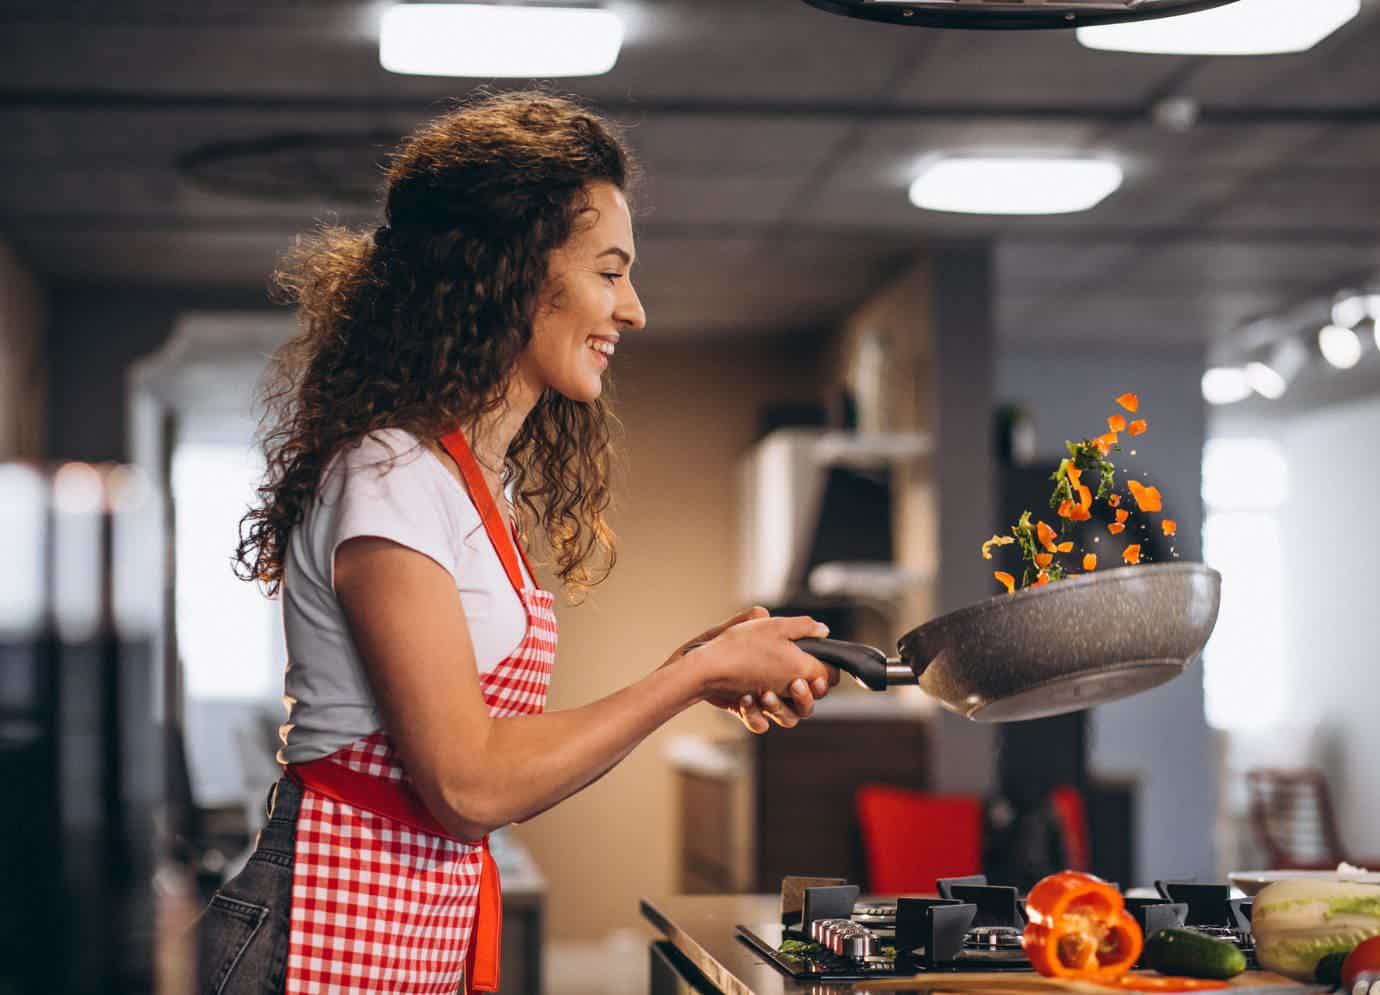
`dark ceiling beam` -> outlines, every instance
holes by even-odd
[[[1368,225],[1228,228],[1203,225],[1122,226],[1097,229],[1082,227],[1058,230],[1005,230],[1000,235],[1001,244],[1054,244],[1082,246],[1123,243],[1143,248],[1148,240],[1210,242],[1230,244],[1373,245],[1380,239],[1380,221]],[[217,219],[122,213],[0,212],[0,231],[31,237],[88,233],[104,235],[171,234],[175,235],[291,237],[314,225],[316,220],[264,216]],[[882,231],[872,228],[817,224],[659,222],[647,220],[636,223],[639,237],[714,240],[754,237],[769,229],[783,238],[861,241],[880,246],[971,244],[993,239],[994,235],[948,233],[941,231]],[[336,223],[349,227],[373,224],[375,212],[343,212]]]
[[[1144,105],[970,105],[880,104],[869,101],[767,101],[692,99],[633,100],[585,98],[605,113],[616,115],[775,117],[798,119],[840,119],[865,123],[904,121],[1032,120],[1119,123],[1146,120],[1148,111]],[[267,94],[151,94],[116,91],[80,91],[15,89],[0,91],[0,109],[62,109],[148,111],[152,112],[173,110],[286,112],[355,111],[433,112],[456,101],[457,97],[413,98],[394,96],[333,97],[329,96],[298,97]],[[1380,103],[1316,107],[1204,105],[1199,110],[1199,123],[1244,125],[1369,124],[1380,122]]]

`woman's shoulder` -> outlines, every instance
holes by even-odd
[[[374,430],[343,448],[331,462],[321,488],[321,495],[325,500],[343,499],[347,502],[416,507],[416,512],[444,510],[448,519],[458,528],[469,528],[479,517],[468,495],[431,450],[414,434],[400,427]]]

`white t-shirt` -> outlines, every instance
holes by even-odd
[[[285,677],[285,700],[288,710],[279,760],[288,764],[324,757],[383,727],[364,668],[356,651],[333,586],[334,554],[340,543],[357,536],[382,537],[427,555],[455,577],[480,673],[489,672],[518,648],[525,634],[526,615],[466,489],[430,450],[405,430],[379,430],[332,461],[302,522],[292,530],[284,562],[283,613],[288,659]],[[520,566],[526,586],[534,586],[524,567]]]

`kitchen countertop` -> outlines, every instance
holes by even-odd
[[[921,975],[912,980],[893,979],[823,984],[796,980],[784,974],[737,937],[735,927],[739,922],[752,928],[778,922],[779,898],[774,895],[681,895],[640,900],[642,915],[725,995],[844,995],[867,992],[907,992],[924,995],[952,990],[962,975]],[[1252,971],[1233,979],[1234,987],[1252,991],[1254,995],[1309,995],[1322,989],[1292,982],[1273,974]],[[1012,984],[993,985],[992,992],[1007,992],[1026,980],[1032,983],[1046,983],[1034,974],[1011,974]],[[1099,990],[1089,986],[1070,986],[1076,988]],[[965,992],[973,992],[972,986],[965,986]]]

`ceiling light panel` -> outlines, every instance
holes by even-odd
[[[1077,39],[1086,47],[1103,50],[1152,54],[1203,55],[1260,55],[1306,51],[1353,19],[1360,11],[1360,0],[1239,0],[1223,6],[1167,18],[1128,23],[1087,26],[1077,29]]]
[[[911,184],[909,194],[912,205],[934,211],[996,215],[1042,215],[1080,212],[1094,207],[1122,185],[1122,170],[1114,161],[1085,157],[1018,157],[946,156],[929,163]]]
[[[482,4],[399,4],[383,13],[379,45],[379,62],[384,69],[401,74],[479,78],[518,77],[566,77],[598,75],[610,71],[616,62],[625,32],[617,15],[600,9]]]

